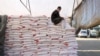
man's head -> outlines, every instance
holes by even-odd
[[[59,11],[61,11],[61,6],[58,6],[57,9]]]

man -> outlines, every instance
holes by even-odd
[[[55,25],[59,25],[57,24],[61,23],[62,19],[63,20],[65,19],[59,15],[61,14],[59,14],[61,10],[61,6],[58,6],[56,10],[54,11],[53,12],[51,16],[51,20],[54,24]]]

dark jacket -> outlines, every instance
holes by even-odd
[[[62,21],[62,17],[60,17],[59,12],[56,10],[52,12],[54,13],[51,14],[51,21],[56,25]]]
[[[56,10],[54,11],[53,12],[51,16],[51,19],[59,18],[60,16],[58,11]]]

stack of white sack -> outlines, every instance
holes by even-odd
[[[77,50],[78,46],[77,42],[75,38],[74,32],[74,28],[66,29],[61,28],[63,27],[51,25],[47,22],[51,22],[49,21],[51,20],[46,17],[39,17],[23,16],[18,17],[12,16],[8,18],[7,30],[6,31],[5,46],[5,56],[77,56]]]

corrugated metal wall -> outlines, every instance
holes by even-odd
[[[5,34],[6,27],[7,21],[7,16],[5,15],[0,15],[0,56],[4,56],[4,46]]]
[[[99,12],[100,8],[100,0],[84,0],[80,6],[74,11],[73,21],[75,22],[74,26],[77,28],[81,27],[82,28],[87,28],[92,27],[96,25],[99,25],[100,23],[100,10]]]

